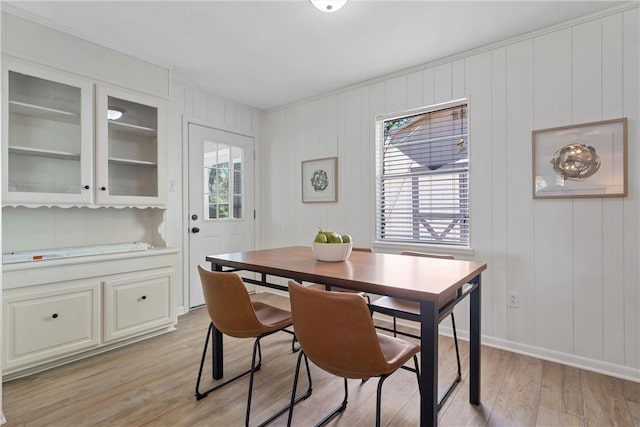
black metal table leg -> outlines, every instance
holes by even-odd
[[[481,370],[481,344],[480,340],[481,336],[481,297],[480,274],[470,283],[477,284],[470,294],[470,345],[469,398],[469,402],[476,405],[480,404],[481,400],[480,390],[481,386],[481,380],[480,376]]]
[[[421,387],[420,410],[420,426],[424,427],[429,426],[437,426],[438,408],[438,307],[436,302],[423,300],[420,302],[421,316],[421,366],[420,375]]]
[[[217,380],[221,379],[224,375],[223,346],[223,334],[213,326],[212,343],[212,358],[213,364],[212,368],[213,374],[213,378]],[[211,262],[212,271],[222,271],[222,266]]]

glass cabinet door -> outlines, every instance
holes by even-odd
[[[3,150],[3,205],[19,204],[34,205],[52,204],[61,205],[86,205],[91,203],[93,191],[92,184],[92,82],[6,58],[3,58],[2,90],[3,120],[2,142]]]
[[[97,203],[105,205],[144,206],[162,206],[165,202],[165,150],[166,102],[113,88],[98,85],[96,119],[98,128],[97,139]]]

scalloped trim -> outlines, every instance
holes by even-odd
[[[124,209],[128,208],[143,209],[152,209],[167,210],[167,206],[139,205],[88,205],[76,204],[66,205],[51,203],[53,204],[35,203],[3,203],[1,207],[12,207],[16,208],[20,207],[31,208],[53,208],[53,207],[66,209],[69,208],[87,208],[92,209],[109,208]]]

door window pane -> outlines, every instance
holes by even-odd
[[[241,148],[205,140],[203,157],[204,161],[203,175],[204,183],[204,203],[203,210],[208,220],[221,219],[243,219],[244,196],[242,192],[242,177],[244,173],[243,158],[243,152]]]

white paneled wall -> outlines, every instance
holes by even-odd
[[[169,97],[169,69],[107,48],[75,36],[2,11],[2,52],[8,54],[101,81],[164,98]]]
[[[142,209],[88,208],[84,207],[62,208],[55,207],[47,208],[5,207],[2,211],[2,223],[3,235],[2,248],[3,252],[78,246],[140,241],[159,247],[167,246],[161,234],[164,230],[164,211],[157,209]]]
[[[372,246],[375,237],[374,120],[376,115],[467,97],[470,105],[471,197],[472,258],[488,262],[489,268],[483,276],[483,331],[485,343],[640,381],[640,256],[639,183],[640,153],[638,149],[639,91],[638,6],[631,5],[450,58],[264,113],[260,186],[260,242],[269,247],[310,243],[318,226],[352,234],[357,245]],[[629,195],[625,198],[561,199],[532,200],[531,130],[619,117],[629,118]],[[338,156],[339,203],[305,204],[301,202],[300,161],[331,156]],[[507,293],[518,292],[520,308],[508,308]],[[468,328],[465,312],[461,312],[460,328]]]
[[[181,261],[177,267],[176,276],[182,278],[182,286],[176,287],[178,305],[177,312],[181,314],[189,310],[188,298],[189,280],[199,280],[196,272],[184,271],[183,265],[189,265],[187,260],[189,244],[189,212],[183,192],[188,182],[188,139],[185,130],[186,123],[192,122],[218,129],[254,136],[256,143],[256,156],[260,155],[260,131],[261,111],[238,103],[220,98],[189,87],[182,82],[172,81],[170,110],[168,154],[169,161],[168,168],[169,191],[167,199],[166,226],[167,246],[184,248]],[[262,186],[260,170],[257,164],[256,181]],[[259,212],[259,199],[256,195],[256,208]]]

